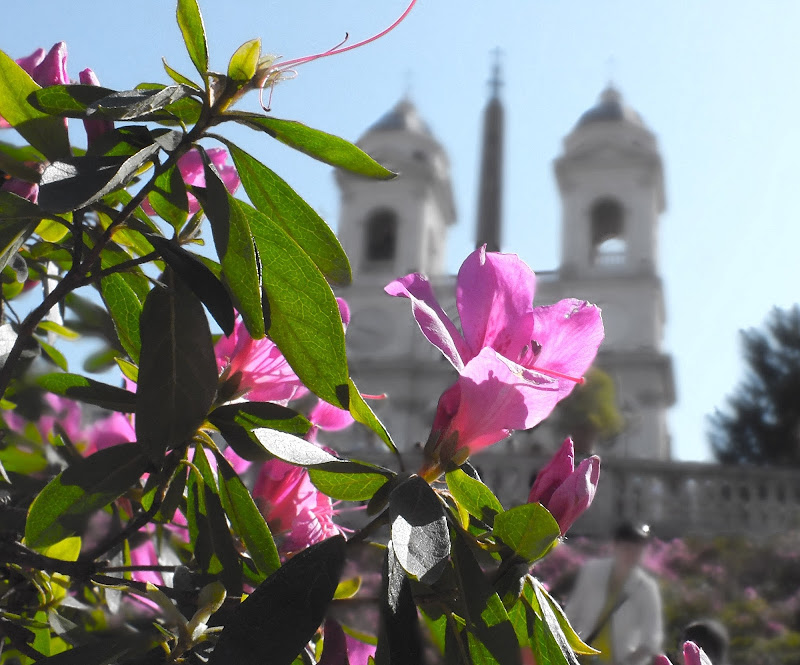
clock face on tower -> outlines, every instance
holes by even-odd
[[[391,347],[395,336],[395,331],[387,311],[379,307],[366,307],[355,312],[352,316],[346,335],[350,347],[357,353],[373,353]]]

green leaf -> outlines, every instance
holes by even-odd
[[[65,372],[68,371],[68,362],[63,354],[57,348],[41,339],[37,339],[38,343],[42,350],[51,361],[58,367]]]
[[[162,56],[162,63],[167,74],[177,83],[189,86],[202,93],[202,88],[195,82],[178,72],[170,66]]]
[[[383,570],[379,607],[381,620],[379,637],[374,661],[379,665],[401,665],[424,662],[424,646],[420,632],[418,615],[411,589],[411,584],[395,554],[392,541],[390,541],[386,551]]]
[[[214,241],[222,267],[222,277],[230,292],[236,308],[240,313],[250,335],[256,340],[265,336],[265,314],[262,303],[261,262],[255,245],[251,228],[251,221],[228,192],[213,164],[203,149],[198,149],[203,160],[206,185],[205,196],[197,189],[195,193],[202,205],[211,224]]]
[[[456,502],[469,512],[472,516],[491,526],[496,515],[503,512],[503,507],[497,498],[485,484],[469,476],[462,469],[456,469],[446,474],[446,481],[449,489]]]
[[[343,461],[315,466],[309,469],[309,476],[314,485],[321,491],[332,498],[339,500],[356,501],[370,500],[374,495],[389,479],[394,473],[388,470],[352,461]]]
[[[232,594],[241,594],[242,588],[242,563],[233,541],[221,500],[215,477],[211,469],[205,451],[198,445],[193,460],[195,465],[201,468],[205,482],[203,486],[205,511],[208,521],[208,526],[214,553],[220,565],[221,569],[218,574],[228,592]]]
[[[233,613],[226,625],[209,660],[209,665],[262,665],[265,661],[265,645],[269,645],[268,656],[271,665],[290,665],[318,629],[337,587],[345,561],[345,542],[343,537],[335,536],[302,551],[290,559],[254,591]]]
[[[40,376],[36,380],[36,384],[45,390],[78,401],[95,405],[110,410],[128,413],[135,411],[135,394],[127,390],[103,383],[77,374],[59,373],[53,373]]]
[[[134,485],[149,468],[149,462],[137,443],[126,443],[104,449],[84,459],[78,459],[68,468],[53,479],[38,495],[29,508],[25,531],[26,544],[33,549],[40,550],[82,531],[93,513],[117,498]]]
[[[79,333],[64,326],[54,321],[44,320],[38,323],[37,329],[56,334],[66,339],[73,340],[77,339],[80,337]]]
[[[11,192],[0,191],[0,218],[3,222],[3,226],[10,221],[37,221],[50,216],[42,210],[35,204],[30,201]]]
[[[560,536],[560,529],[558,524],[551,514],[539,503],[530,503],[512,508],[496,516],[494,522],[494,535],[501,540],[514,551],[517,555],[530,562],[540,559],[557,543]]]
[[[36,226],[36,221],[32,222],[27,220],[17,220],[0,223],[0,272],[14,259],[19,249],[32,234]]]
[[[559,627],[570,648],[577,654],[584,655],[597,655],[598,651],[582,641],[570,624],[568,619],[562,608],[558,604],[550,595],[538,579],[528,575],[526,580],[526,584],[535,591],[537,600],[539,604],[540,615],[543,611],[541,607],[543,603],[548,605],[556,619]]]
[[[261,53],[261,40],[257,38],[244,43],[235,51],[230,60],[228,68],[228,77],[234,81],[244,83],[250,81],[255,75],[258,63]]]
[[[146,299],[140,319],[140,333],[142,344],[139,366],[137,393],[136,426],[137,439],[155,462],[159,464],[166,449],[185,443],[205,420],[216,395],[217,369],[210,329],[202,305],[187,286],[168,269],[163,277],[166,288],[154,287]]]
[[[139,324],[143,306],[143,302],[136,287],[137,275],[125,273],[113,273],[101,279],[101,295],[111,316],[121,345],[135,363],[139,361],[141,345],[140,328]]]
[[[350,283],[352,277],[349,261],[336,236],[322,218],[283,180],[266,166],[233,144],[228,142],[231,155],[245,191],[256,209],[265,214],[298,244],[331,283],[344,286]]]
[[[265,576],[270,575],[280,567],[280,558],[271,533],[261,513],[254,502],[250,493],[225,457],[220,454],[215,454],[219,471],[220,495],[225,512],[235,532],[240,536],[259,571]]]
[[[154,187],[148,195],[148,201],[158,215],[171,224],[176,230],[180,229],[187,220],[189,207],[185,184],[176,163],[170,168],[158,175],[154,183]]]
[[[368,427],[380,437],[394,454],[400,455],[388,431],[382,423],[377,417],[362,396],[352,379],[348,382],[349,392],[349,410],[354,419]]]
[[[235,314],[229,294],[214,273],[197,257],[183,248],[175,242],[153,234],[147,234],[146,237],[163,259],[190,288],[197,298],[201,300],[220,327],[225,335],[231,335],[235,325]]]
[[[51,160],[69,157],[71,152],[65,121],[61,118],[47,115],[36,109],[28,103],[27,97],[41,87],[11,58],[0,50],[0,115],[8,121],[25,140]]]
[[[264,293],[269,304],[270,323],[268,332],[302,382],[313,392],[327,402],[347,409],[349,405],[349,378],[342,320],[334,294],[325,279],[305,252],[268,217],[245,203],[229,197],[231,211],[236,210],[248,224],[257,247],[263,269],[262,276]]]
[[[434,583],[441,575],[446,565],[450,552],[450,536],[446,518],[442,504],[435,492],[421,477],[414,475],[394,489],[389,500],[389,506],[391,525],[391,537],[395,554],[399,562],[410,577],[426,584]]]
[[[453,543],[453,563],[459,591],[466,608],[467,640],[472,662],[490,665],[520,665],[520,652],[514,628],[499,597],[492,588],[463,537],[460,533]]]
[[[566,638],[550,605],[538,584],[533,584],[532,588],[534,593],[535,603],[539,606],[532,608],[540,615],[534,622],[534,632],[531,643],[536,661],[545,665],[579,665],[577,659],[571,649]]]
[[[70,158],[60,161],[55,161],[47,166],[41,176],[39,194],[39,204],[42,209],[51,212],[66,212],[86,206],[99,200],[109,193],[123,186],[132,180],[140,168],[152,159],[159,149],[158,144],[153,144],[128,157],[123,156],[101,157],[87,156]]]
[[[178,0],[177,9],[177,21],[182,34],[189,55],[197,70],[204,79],[208,70],[208,49],[203,19],[198,4],[195,0]]]
[[[30,105],[46,114],[76,118],[84,118],[87,114],[87,107],[117,91],[99,86],[79,84],[68,84],[66,85],[55,85],[37,89],[28,95],[27,100]]]
[[[384,180],[392,179],[397,175],[386,169],[353,144],[343,139],[309,127],[300,123],[256,114],[239,113],[229,114],[233,119],[253,129],[265,132],[279,141],[320,161],[366,177]]]

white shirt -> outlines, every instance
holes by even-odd
[[[653,656],[661,652],[663,639],[663,623],[661,597],[657,582],[640,567],[636,566],[631,571],[620,593],[628,596],[610,617],[613,653],[616,665],[649,665]],[[572,626],[581,637],[587,637],[595,630],[606,602],[606,596],[613,564],[613,557],[587,561],[581,569],[565,610]],[[633,653],[638,651],[639,655],[634,658]]]

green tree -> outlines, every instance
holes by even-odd
[[[746,376],[727,399],[727,404],[709,417],[709,438],[717,459],[723,463],[800,466],[800,306],[795,305],[789,309],[773,308],[762,329],[751,329],[741,332],[746,365]]]

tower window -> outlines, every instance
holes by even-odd
[[[595,265],[620,265],[624,263],[627,246],[625,236],[624,213],[622,206],[615,199],[605,198],[596,202],[592,207],[590,215],[591,229],[591,262]]]
[[[396,256],[398,223],[396,211],[388,209],[379,209],[370,214],[366,223],[366,261],[371,264],[381,264],[393,261]]]

